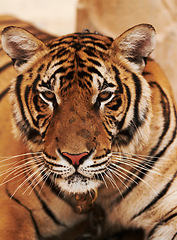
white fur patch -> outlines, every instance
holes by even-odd
[[[85,193],[91,191],[91,190],[99,187],[102,183],[101,181],[97,180],[93,180],[85,178],[79,175],[75,175],[70,178],[66,179],[56,179],[56,183],[62,191],[70,193]]]

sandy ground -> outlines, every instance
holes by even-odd
[[[6,14],[15,16],[24,20],[26,20],[35,24],[39,27],[53,34],[59,35],[64,34],[75,31],[76,8],[77,4],[77,0],[4,0],[0,0],[0,15]]]

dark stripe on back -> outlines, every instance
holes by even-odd
[[[11,61],[1,67],[0,68],[0,73],[5,70],[9,67],[13,65],[13,62]]]
[[[136,187],[141,180],[139,179],[143,179],[148,172],[149,171],[153,168],[154,164],[157,162],[160,157],[162,157],[165,152],[168,148],[173,142],[176,136],[177,128],[177,120],[176,121],[176,123],[175,127],[173,131],[172,137],[171,138],[163,149],[153,157],[152,158],[150,162],[148,160],[148,164],[144,166],[147,168],[141,169],[141,172],[136,176],[138,176],[127,189],[123,192],[121,196],[119,196],[113,200],[110,204],[112,206],[116,205],[120,200],[120,199],[124,198],[131,192],[134,187]],[[176,119],[177,119],[177,115],[176,112],[175,106],[174,105],[174,109],[175,119]],[[146,164],[146,163],[147,162],[143,163]],[[143,164],[142,162],[141,164]]]
[[[66,227],[66,225],[58,220],[52,211],[45,202],[39,195],[37,191],[30,180],[28,178],[28,181],[33,190],[33,191],[40,202],[42,206],[43,209],[48,216],[52,219],[55,224],[60,225],[63,227]]]
[[[0,102],[3,98],[4,97],[5,97],[8,92],[9,92],[10,88],[11,87],[7,87],[1,94],[0,92]]]
[[[138,213],[137,214],[133,216],[131,220],[132,220],[139,216],[143,213],[148,210],[159,200],[166,194],[170,187],[173,182],[174,179],[176,178],[177,172],[173,175],[172,179],[165,185],[165,186],[157,196],[143,209]]]
[[[151,82],[150,85],[151,86],[155,85],[159,90],[161,94],[161,102],[163,110],[163,115],[164,125],[162,133],[160,137],[159,136],[159,140],[155,147],[152,149],[149,155],[151,156],[154,155],[154,154],[160,145],[163,139],[169,128],[170,122],[170,106],[167,95],[165,93],[162,89],[159,84],[155,82]]]
[[[175,240],[176,235],[177,237],[177,232],[176,232],[173,237],[172,240]]]
[[[158,228],[162,226],[163,225],[164,225],[174,218],[177,217],[177,213],[175,213],[166,218],[161,221],[155,225],[153,229],[152,229],[148,235],[148,239],[150,239],[156,231],[157,229],[158,231]]]
[[[24,205],[16,198],[9,193],[7,188],[6,187],[6,192],[9,198],[13,200],[18,204],[24,208],[28,211],[31,217],[32,222],[38,238],[41,239],[42,236],[41,235],[36,222],[35,218],[34,218],[31,210],[29,209]]]

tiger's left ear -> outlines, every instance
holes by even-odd
[[[4,50],[10,57],[13,61],[14,62],[14,66],[18,72],[19,70],[20,72],[21,67],[30,60],[34,56],[38,53],[37,52],[41,51],[45,49],[45,47],[44,43],[37,39],[37,38],[27,31],[23,29],[18,27],[11,26],[6,28],[2,31],[2,39],[1,37],[2,45]]]
[[[113,41],[110,50],[113,55],[121,54],[122,55],[130,62],[135,70],[141,73],[143,70],[145,65],[144,58],[145,58],[154,50],[156,42],[156,38],[155,37],[156,35],[155,30],[152,25],[146,24],[135,25],[134,27],[129,29]]]

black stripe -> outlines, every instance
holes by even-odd
[[[177,232],[176,232],[173,237],[172,240],[175,240],[176,235],[177,237]]]
[[[113,133],[110,131],[109,131],[104,122],[102,122],[106,131],[111,138],[112,141]],[[109,140],[110,140],[110,139],[109,138]]]
[[[81,78],[81,81],[85,81],[85,77],[88,77],[90,80],[91,82],[93,80],[92,75],[87,72],[86,72],[83,70],[78,72],[78,77]]]
[[[88,67],[88,70],[89,72],[97,74],[99,77],[103,78],[103,75],[100,73],[102,72],[100,72],[94,67]]]
[[[47,157],[48,158],[53,160],[57,160],[57,158],[48,154],[44,151],[43,152]]]
[[[152,75],[152,73],[150,72],[143,71],[143,76],[146,77],[146,75]]]
[[[52,80],[50,79],[55,78],[55,75],[59,73],[64,73],[68,70],[68,66],[67,68],[61,67],[57,69],[51,76],[49,80]],[[60,86],[61,88],[63,84],[62,83],[62,78],[60,78]],[[71,68],[71,67],[70,66],[70,68]]]
[[[85,53],[91,57],[97,57],[95,53],[89,49],[87,48],[83,50]]]
[[[41,77],[40,73],[38,73],[36,78],[34,79],[33,84],[32,90],[34,94],[36,91],[36,87],[38,83],[41,79]]]
[[[5,70],[9,67],[13,65],[13,62],[11,61],[1,67],[0,68],[0,72],[4,71]]]
[[[171,220],[176,217],[177,217],[177,213],[175,213],[171,215],[160,222],[155,225],[153,229],[152,229],[148,235],[148,239],[150,239],[159,227],[167,223],[169,223],[167,222]]]
[[[75,71],[71,71],[67,73],[65,77],[66,80],[72,80],[74,76]]]
[[[136,98],[134,106],[134,117],[133,121],[136,126],[135,128],[137,129],[140,125],[141,126],[142,123],[140,119],[139,118],[139,104],[141,96],[142,89],[141,84],[141,82],[139,78],[133,73],[132,75],[134,82],[135,86]]]
[[[52,67],[55,67],[64,63],[68,61],[67,57],[66,59],[63,59],[53,65]],[[47,68],[48,68],[48,67],[47,66]]]
[[[131,94],[129,88],[125,83],[124,85],[126,90],[127,102],[128,100],[127,105],[127,107],[124,115],[121,121],[117,121],[116,124],[118,130],[121,130],[123,126],[125,121],[126,115],[130,107],[131,101]]]
[[[10,88],[11,87],[7,87],[1,94],[0,92],[0,102],[3,98],[4,97],[5,97],[8,92],[9,92]]]
[[[94,46],[98,47],[104,50],[104,51],[107,50],[107,46],[106,46],[103,44],[99,42],[95,41],[84,40],[83,42],[82,40],[82,44],[86,44],[84,45],[90,44]]]
[[[20,126],[22,131],[25,131],[26,134],[28,128],[30,125],[26,117],[25,112],[23,107],[23,103],[21,97],[21,84],[23,80],[23,76],[22,74],[18,76],[16,82],[15,91],[17,98],[20,108],[21,114],[24,122],[25,122],[25,126],[24,123],[23,124],[22,122]]]
[[[106,107],[113,111],[117,111],[120,107],[122,104],[122,99],[120,98],[115,99],[117,98],[114,99],[110,102],[105,105]],[[112,101],[114,101],[114,104],[111,104]]]
[[[66,225],[58,220],[52,211],[45,202],[39,195],[37,191],[30,180],[28,180],[29,183],[33,190],[33,191],[40,202],[42,206],[43,209],[48,216],[52,219],[55,224],[60,225],[64,227],[66,227]]]
[[[167,192],[171,185],[177,174],[177,171],[172,178],[165,186],[157,196],[143,209],[138,213],[133,216],[131,220],[132,220],[139,216],[150,208],[156,203],[157,203],[157,201],[161,199]]]
[[[101,66],[100,62],[98,62],[98,61],[91,58],[87,58],[87,60],[91,62],[95,65],[97,66]]]
[[[159,84],[155,82],[151,82],[150,85],[153,86],[153,85],[157,86],[161,94],[161,103],[163,110],[163,116],[164,124],[162,133],[160,137],[159,136],[159,140],[155,147],[152,149],[149,155],[151,156],[154,155],[154,154],[157,150],[161,143],[169,128],[170,122],[170,105],[167,97],[165,93],[162,89]]]
[[[36,126],[38,129],[39,125],[38,127],[38,122],[34,119],[32,113],[31,114],[31,109],[29,107],[29,103],[28,105],[29,99],[30,89],[32,89],[28,86],[26,86],[25,93],[25,100],[28,111],[31,117],[32,121],[35,127]]]
[[[63,48],[61,49],[57,50],[59,49],[51,49],[50,54],[53,54],[52,59],[53,60],[55,60],[55,58],[60,59],[64,56],[68,54],[69,52],[70,54],[70,50],[67,48]],[[51,65],[51,62],[50,63]]]
[[[118,88],[119,92],[119,93],[123,93],[123,88],[122,83],[119,77],[119,73],[120,74],[118,69],[114,66],[112,66],[112,68],[115,73],[115,79],[118,85],[119,90]]]
[[[160,157],[163,156],[163,155],[168,148],[173,142],[176,136],[177,128],[177,115],[176,110],[174,105],[174,110],[176,122],[176,126],[175,127],[171,138],[163,149],[157,154],[152,158],[150,162],[148,160],[148,165],[146,165],[146,169],[142,169],[138,176],[132,184],[123,192],[121,196],[119,196],[112,201],[110,205],[113,206],[117,204],[120,200],[120,199],[124,198],[131,192],[134,187],[136,187],[141,180],[139,179],[143,179],[149,170],[151,170],[156,162],[157,162]]]
[[[124,145],[128,145],[133,138],[135,133],[140,126],[144,123],[146,115],[148,111],[148,108],[144,113],[144,115],[142,119],[140,119],[139,112],[139,104],[141,97],[142,88],[141,87],[141,82],[139,78],[133,73],[132,72],[132,77],[134,81],[136,97],[135,96],[134,111],[133,118],[130,122],[127,128],[120,130],[119,135],[118,143]],[[121,124],[119,123],[118,122],[118,127],[120,127],[125,120],[125,116],[126,117],[125,115],[121,122]],[[125,89],[128,90],[128,88]]]
[[[7,188],[6,187],[6,192],[9,198],[13,200],[18,204],[26,209],[29,213],[30,214],[33,225],[36,232],[37,238],[40,239],[42,238],[40,237],[42,237],[38,228],[38,226],[34,217],[31,210],[29,209],[24,205],[16,198],[9,193]]]

